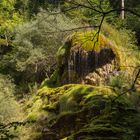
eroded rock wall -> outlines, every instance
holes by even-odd
[[[66,67],[65,65],[65,70],[66,70],[68,74],[67,75],[65,78],[66,78],[65,83],[81,83],[91,84],[95,84],[94,82],[90,82],[90,80],[92,81],[96,81],[97,78],[98,80],[102,77],[107,77],[107,75],[113,71],[113,66],[110,65],[113,65],[113,60],[115,60],[115,55],[111,48],[102,48],[100,52],[92,51],[87,51],[83,49],[79,46],[74,46],[70,51],[69,58],[68,56]]]

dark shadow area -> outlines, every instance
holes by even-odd
[[[12,47],[14,46],[7,44],[0,44],[0,55],[4,55],[9,52],[12,51]]]
[[[71,50],[70,53],[69,57],[67,61],[67,70],[70,77],[72,77],[73,73],[76,73],[77,76],[80,77],[86,76],[88,73],[93,72],[98,68],[102,67],[107,64],[111,63],[113,59],[114,60],[115,59],[115,55],[111,48],[104,48],[99,51],[101,52],[91,51],[86,51],[82,49],[79,47],[76,48]],[[75,82],[73,81],[72,81],[70,82]]]

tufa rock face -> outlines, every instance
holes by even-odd
[[[93,73],[93,72],[97,74],[97,76],[94,76],[93,81],[95,80],[95,77],[99,77],[100,78],[103,73],[103,71],[105,74],[105,72],[109,74],[109,68],[107,67],[104,69],[104,67],[112,63],[112,62],[115,58],[115,55],[113,51],[109,48],[102,48],[100,52],[92,51],[86,51],[81,48],[82,47],[75,48],[77,47],[73,47],[70,51],[70,54],[68,59],[67,62],[66,68],[65,68],[68,73],[68,77],[67,82],[70,83],[81,82],[81,80],[85,83],[89,83],[83,79],[86,79],[90,76],[89,73]],[[73,73],[77,73],[76,74],[80,81],[78,81],[75,79],[76,77],[73,77]],[[101,68],[105,70],[104,71],[103,70],[97,72],[97,68],[98,69]]]
[[[98,85],[106,80],[111,73],[115,70],[118,70],[119,66],[119,56],[116,50],[117,50],[115,44],[113,45],[110,40],[109,40],[102,35],[99,36],[99,39],[97,43],[97,38],[92,39],[95,33],[94,31],[91,32],[81,33],[77,33],[73,35],[67,41],[64,46],[59,49],[58,54],[58,66],[61,72],[61,82],[62,84],[75,83],[81,83],[85,84]]]

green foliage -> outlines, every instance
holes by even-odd
[[[125,50],[125,48],[127,49],[131,49],[136,47],[135,43],[136,43],[135,33],[133,31],[123,28],[125,29],[116,29],[115,26],[113,26],[105,22],[104,23],[102,27],[102,31],[104,34],[106,36],[113,40],[120,48],[120,46],[123,47]]]
[[[88,4],[89,7],[94,7],[95,10],[94,10],[91,8],[85,8],[83,13],[84,13],[85,18],[89,20],[87,21],[94,25],[98,24],[97,25],[100,23],[102,16],[102,14],[97,11],[103,12],[101,11],[106,12],[112,9],[111,8],[111,7],[109,3],[109,0],[90,0],[89,3],[84,2],[86,3],[84,4]],[[111,18],[112,15],[107,15],[106,18]]]
[[[29,17],[32,17],[39,13],[41,9],[47,10],[54,11],[59,8],[60,4],[63,4],[64,2],[64,0],[52,0],[54,1],[50,0],[40,0],[42,1],[34,0],[26,0],[26,6],[28,13]]]
[[[63,32],[63,30],[70,29],[76,27],[72,21],[71,22],[69,18],[67,18],[63,15],[51,15],[45,11],[42,11],[42,12],[38,14],[35,20],[25,24],[19,27],[16,32],[16,36],[14,42],[14,46],[15,46],[11,52],[4,55],[2,60],[0,64],[1,66],[1,72],[10,74],[15,80],[16,84],[17,83],[25,84],[27,86],[28,83],[40,82],[45,78],[50,76],[53,71],[56,61],[56,55],[55,55],[58,49],[63,43],[63,38],[67,37],[68,32]]]
[[[20,129],[22,130],[26,129],[23,137],[19,135],[22,139],[61,139],[65,140],[84,139],[96,139],[137,140],[140,138],[140,125],[139,120],[140,116],[139,103],[140,94],[137,90],[137,84],[135,93],[128,93],[116,99],[117,96],[125,89],[129,89],[131,85],[133,67],[137,66],[140,62],[140,56],[138,51],[135,51],[136,47],[135,33],[130,30],[122,29],[122,27],[127,27],[135,31],[137,36],[139,37],[139,19],[130,15],[126,15],[126,20],[122,22],[117,18],[118,22],[116,22],[115,13],[107,16],[106,20],[113,24],[121,30],[117,31],[114,27],[104,23],[101,30],[102,33],[99,36],[99,42],[95,43],[97,39],[96,31],[76,32],[72,29],[85,25],[99,25],[102,15],[99,11],[106,11],[111,10],[111,6],[117,8],[121,5],[119,0],[90,0],[88,4],[86,0],[75,0],[72,2],[80,2],[80,3],[88,6],[91,4],[94,9],[79,7],[63,14],[56,14],[56,13],[70,8],[71,5],[63,0],[9,0],[0,0],[0,58],[1,58],[0,65],[0,93],[0,139],[12,139],[20,133],[13,131],[21,123],[10,123],[13,121],[18,121],[22,119],[22,115],[20,111],[19,106],[14,97],[16,91],[20,94],[26,94],[23,92],[30,92],[33,96],[23,104],[26,114],[26,119],[35,122],[35,123]],[[104,87],[95,87],[88,85],[71,84],[60,87],[63,78],[65,78],[66,73],[62,77],[66,58],[68,57],[70,48],[75,45],[79,45],[80,44],[82,48],[88,51],[95,50],[93,51],[99,52],[102,47],[111,47],[117,56],[117,60],[121,69],[128,72],[120,71],[112,74],[109,80],[108,86]],[[133,7],[138,13],[139,9],[139,1],[134,1],[126,0],[126,7]],[[34,16],[34,19],[22,24],[26,17],[27,14],[30,18]],[[47,79],[42,84],[37,93],[38,82],[39,83],[47,77]],[[53,10],[54,14],[41,10],[41,8],[47,9],[47,11]],[[66,43],[62,41],[70,34],[72,35],[66,39]],[[132,67],[127,68],[130,64],[132,64]],[[56,68],[56,63],[58,63],[58,68]],[[61,9],[56,10],[57,6]],[[14,38],[13,42],[9,41]],[[62,47],[58,50],[61,45]]]
[[[4,37],[4,39],[6,35],[6,38],[11,38],[13,36],[12,32],[15,27],[19,24],[23,22],[23,15],[21,15],[19,11],[16,11],[14,5],[15,7],[15,0],[10,0],[10,2],[6,0],[1,0],[0,3],[0,26],[1,24],[0,32],[0,36]]]
[[[39,8],[43,7],[42,8],[48,7],[47,6],[48,3],[44,0],[40,1],[36,0],[28,0],[27,4],[29,12],[29,15],[33,15],[38,13],[39,12]]]
[[[126,21],[125,22],[125,26],[128,28],[132,30],[136,33],[136,36],[138,43],[139,46],[140,41],[139,37],[140,39],[140,27],[139,26],[140,18],[136,17],[137,16],[127,15]],[[138,10],[140,6],[139,4],[138,8]]]
[[[80,19],[81,22],[85,24],[86,22],[86,24],[90,24],[96,26],[94,25],[99,25],[102,17],[102,12],[106,12],[110,10],[111,10],[111,6],[110,5],[109,0],[88,0],[90,1],[82,0],[83,1],[79,0],[73,0],[72,2],[68,1],[64,2],[64,3],[61,7],[62,11],[66,11],[66,15],[72,18],[76,18]],[[112,14],[110,14],[106,16],[107,19],[112,18]],[[79,3],[79,7],[77,8],[73,8],[77,6],[78,6]],[[72,10],[66,10],[69,9],[72,8]]]
[[[139,36],[140,31],[139,24],[140,18],[129,12],[125,11],[125,19],[122,21],[119,17],[121,11],[116,11],[117,15],[116,14],[117,18],[112,18],[112,20],[109,19],[108,21],[116,25],[117,27],[122,28],[126,28],[132,30],[136,33],[136,37],[139,45],[140,41]],[[140,2],[139,1],[125,0],[125,8],[128,9],[132,10],[136,13],[139,13]],[[110,0],[110,4],[112,8],[113,7],[114,9],[122,7],[121,6],[121,1],[119,0]]]

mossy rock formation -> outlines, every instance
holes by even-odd
[[[29,128],[29,139],[36,140],[140,140],[140,106],[139,102],[140,98],[140,94],[139,90],[135,89],[135,91],[128,91],[127,93],[120,96],[123,89],[124,88],[120,89],[116,87],[104,86],[103,85],[97,86],[92,85],[99,85],[98,80],[102,80],[106,81],[107,76],[115,71],[119,71],[120,66],[121,62],[120,57],[115,44],[114,44],[108,39],[103,35],[100,34],[97,43],[96,32],[94,31],[89,31],[79,33],[81,32],[76,33],[69,37],[64,45],[59,49],[58,54],[58,67],[50,79],[43,82],[39,90],[28,102],[25,109],[28,115],[27,120],[36,122]],[[67,84],[72,83],[74,84]]]
[[[88,31],[84,32],[78,32],[73,34],[67,39],[65,44],[59,49],[57,54],[58,58],[58,68],[56,72],[58,74],[54,74],[52,77],[53,85],[56,81],[57,85],[59,83],[63,84],[74,83],[81,83],[94,85],[98,85],[102,82],[104,82],[109,75],[109,74],[113,73],[114,70],[118,70],[119,68],[120,60],[116,45],[114,44],[108,39],[103,35],[101,34],[98,36],[95,31]]]
[[[26,109],[29,113],[28,117],[27,119],[31,121],[35,121],[33,128],[33,132],[35,132],[39,135],[34,135],[36,136],[31,135],[31,140],[74,140],[139,140],[140,137],[139,132],[140,128],[140,124],[139,120],[140,118],[140,114],[138,110],[135,106],[135,103],[131,100],[132,94],[122,96],[114,101],[112,101],[116,98],[117,94],[111,87],[96,87],[88,85],[71,84],[60,87],[54,88],[49,88],[45,86],[38,91],[37,95],[35,95],[27,105]],[[138,95],[134,94],[135,97],[139,98],[139,93]]]

